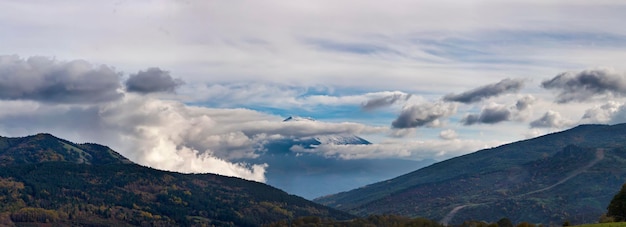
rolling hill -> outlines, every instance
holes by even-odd
[[[568,220],[573,223],[586,223],[595,222],[602,213],[606,212],[606,207],[612,197],[626,180],[626,124],[610,125],[583,125],[564,131],[479,151],[444,161],[392,179],[349,191],[323,197],[314,200],[320,203],[359,215],[378,214],[395,214],[415,217],[419,216],[439,220],[444,223],[458,223],[468,220],[480,220],[494,222],[501,218],[506,217],[517,223],[524,221],[548,224],[558,224]]]
[[[213,174],[184,174],[153,169],[135,164],[107,147],[95,144],[76,144],[45,133],[21,138],[12,138],[0,137],[0,226],[28,226],[28,223],[53,223],[57,226],[256,226],[287,219],[292,219],[303,216],[314,216],[337,219],[349,219],[354,216],[309,201],[264,184],[231,177],[227,177]]]

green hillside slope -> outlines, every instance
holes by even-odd
[[[438,163],[405,175],[393,179],[350,191],[320,198],[315,201],[360,215],[390,213],[411,216],[419,216],[440,220],[445,223],[457,223],[467,220],[482,220],[494,222],[503,217],[508,217],[515,222],[528,221],[539,223],[559,223],[567,219],[574,223],[593,222],[604,212],[611,197],[626,179],[626,124],[612,126],[600,125],[584,125],[565,131],[480,151]]]
[[[211,174],[183,174],[157,170],[133,164],[125,158],[106,147],[94,144],[76,144],[45,134],[20,138],[0,138],[0,220],[1,226],[22,225],[35,222],[44,223],[53,223],[57,226],[224,226],[257,226],[286,219],[292,219],[302,216],[317,216],[326,218],[343,219],[353,218],[349,214],[328,208],[261,183]]]

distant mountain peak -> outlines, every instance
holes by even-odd
[[[370,144],[372,143],[362,138],[355,135],[321,135],[313,138],[321,144],[347,145],[358,145],[356,144],[365,145]]]
[[[294,121],[292,122],[301,121],[315,121],[315,119],[308,117],[301,117],[292,115],[282,121],[285,122],[290,122]]]
[[[309,144],[304,147],[313,147],[322,144],[333,144],[337,145],[354,144],[371,144],[370,142],[362,138],[355,135],[333,134],[328,135],[319,135],[311,137],[306,138],[300,138],[299,141],[307,141]],[[292,115],[282,121],[285,122],[312,122],[316,120],[309,117],[303,117]],[[307,139],[312,139],[308,142]]]

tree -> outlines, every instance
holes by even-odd
[[[607,209],[607,216],[614,218],[614,221],[618,222],[625,221],[626,221],[626,184],[624,184],[619,192],[614,196],[609,205]]]
[[[501,219],[497,222],[497,223],[499,227],[512,227],[514,226],[511,221],[511,220],[507,218],[503,218]]]
[[[615,222],[614,218],[612,217],[607,216],[606,214],[602,214],[600,218],[599,219],[599,223],[608,223]]]
[[[522,222],[520,223],[515,227],[536,227],[536,225],[531,223],[526,222]]]

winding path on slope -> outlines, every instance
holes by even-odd
[[[452,209],[440,222],[442,225],[447,226],[451,220],[456,214],[459,211],[464,208],[468,206],[470,206],[470,204],[468,204],[464,205],[458,206]]]
[[[533,194],[549,190],[568,181],[569,180],[579,175],[595,165],[603,159],[604,159],[604,149],[596,149],[596,158],[583,167],[576,170],[572,172],[564,178],[554,184],[544,188],[526,193],[521,195],[515,196],[513,197],[522,197]],[[469,206],[476,205],[474,204],[467,204],[465,205],[457,206],[450,211],[440,222],[443,225],[447,225],[458,212],[462,209]]]
[[[589,163],[583,167],[574,171],[564,178],[556,183],[545,188],[526,193],[519,196],[517,197],[521,197],[541,192],[549,190],[557,186],[562,184],[575,177],[584,172],[596,164],[604,158],[604,150],[602,149],[597,149],[596,152],[596,158]]]

